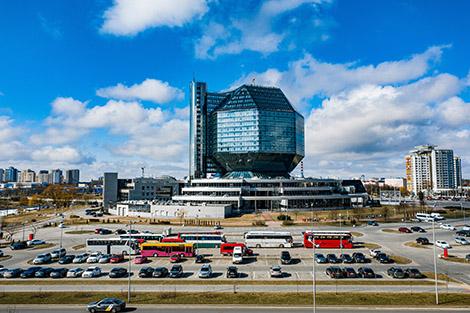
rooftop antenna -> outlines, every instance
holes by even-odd
[[[301,166],[301,178],[304,178],[304,166],[303,159],[300,164]]]
[[[255,85],[255,79],[257,78],[253,77],[252,80],[252,85]]]
[[[145,174],[145,167],[141,167],[142,174],[142,178],[144,178]]]

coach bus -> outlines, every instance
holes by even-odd
[[[244,234],[245,245],[250,248],[254,247],[258,248],[271,247],[277,247],[282,248],[289,247],[289,248],[293,246],[293,238],[291,232],[285,232],[263,231],[251,231]]]
[[[224,234],[220,232],[198,232],[181,232],[175,235],[166,236],[164,241],[168,242],[172,240],[175,241],[178,239],[183,240],[187,243],[193,243],[196,249],[201,248],[219,248],[222,244],[226,242]]]
[[[142,243],[146,241],[161,241],[163,237],[163,235],[162,234],[150,233],[137,233],[135,234],[124,234],[120,235],[120,238],[123,239],[132,239],[136,240],[140,243]]]
[[[100,252],[104,254],[129,254],[129,250],[131,254],[139,254],[139,248],[137,240],[130,239],[114,238],[97,238],[95,239],[86,239],[86,245],[87,251]]]
[[[303,235],[303,242],[305,248],[313,248],[312,242],[315,242],[315,248],[342,248],[353,248],[352,236],[351,232],[347,231],[305,231]]]
[[[166,257],[174,255],[180,255],[186,257],[191,257],[195,256],[194,244],[190,243],[172,243],[150,242],[140,243],[140,250],[141,256],[150,257]]]

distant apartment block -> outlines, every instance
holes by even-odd
[[[4,181],[7,182],[17,182],[18,180],[18,176],[19,170],[13,167],[10,167],[6,169],[4,175]]]
[[[65,181],[66,184],[74,185],[78,185],[80,178],[80,173],[79,169],[68,169],[70,170],[66,170]]]
[[[35,171],[31,170],[32,169],[29,169],[21,171],[20,175],[20,179],[19,182],[24,183],[31,183],[36,182],[36,175]]]
[[[0,168],[0,183],[4,181],[4,173],[5,173],[4,169]]]

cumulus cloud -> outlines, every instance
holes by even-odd
[[[152,79],[146,79],[141,83],[130,86],[126,86],[120,83],[114,86],[98,89],[96,93],[99,97],[127,100],[138,100],[151,101],[157,103],[167,103],[174,100],[182,100],[184,97],[184,92],[180,89],[170,86],[168,82],[164,82],[160,80]]]
[[[32,151],[31,158],[33,161],[45,163],[64,164],[75,164],[92,163],[94,160],[94,158],[84,156],[81,152],[74,148],[70,146],[64,146],[58,147],[50,146],[46,146]]]
[[[180,0],[176,1],[170,0],[115,0],[113,5],[105,11],[103,16],[104,21],[101,27],[101,32],[118,36],[133,36],[145,30],[150,28],[166,26],[171,27],[180,27],[187,23],[202,16],[209,10],[205,0]]]
[[[324,35],[322,23],[313,23],[309,25],[302,24],[302,19],[292,19],[288,22],[284,21],[280,24],[284,25],[280,30],[275,27],[276,22],[282,17],[305,5],[314,13],[318,13],[316,9],[319,5],[331,2],[326,0],[291,0],[283,1],[272,0],[263,2],[255,11],[250,5],[245,13],[228,19],[225,13],[221,19],[211,18],[204,27],[204,32],[202,36],[195,41],[195,54],[197,58],[206,59],[213,59],[225,54],[237,54],[245,50],[253,51],[261,53],[265,55],[279,50],[280,45],[287,40],[290,27],[296,28],[291,24],[294,20],[299,24],[296,29],[304,29],[309,26],[309,33],[313,35],[315,30],[320,30],[320,38]]]

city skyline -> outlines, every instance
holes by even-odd
[[[188,169],[189,83],[193,77],[207,82],[212,92],[231,89],[245,83],[280,87],[305,120],[305,172],[306,176],[357,177],[361,175],[384,177],[406,176],[402,158],[416,145],[431,144],[453,151],[462,158],[463,179],[470,176],[470,145],[469,62],[466,58],[470,49],[466,34],[470,22],[464,17],[470,5],[461,1],[450,7],[442,5],[427,6],[424,1],[386,3],[362,2],[354,5],[343,1],[288,1],[280,3],[250,1],[238,4],[228,11],[229,2],[200,1],[182,1],[176,6],[143,10],[124,1],[85,2],[81,1],[33,3],[22,6],[5,2],[0,5],[0,33],[7,47],[0,54],[0,169],[12,166],[23,169],[79,168],[83,179],[95,178],[107,171],[117,171],[128,177],[138,177],[143,165],[149,175],[187,176]],[[224,12],[232,12],[226,24]],[[131,17],[144,13],[144,17],[138,20]],[[374,29],[367,29],[365,25],[375,25]],[[253,28],[248,20],[260,26]],[[414,32],[403,32],[407,27]]]

